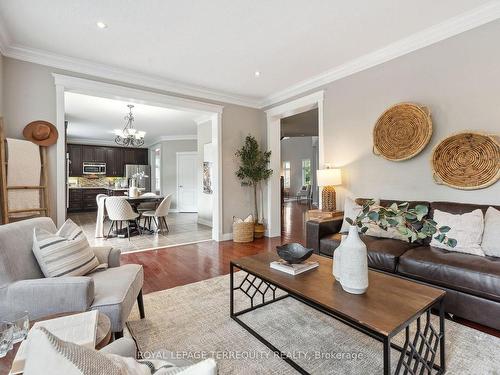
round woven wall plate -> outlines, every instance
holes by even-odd
[[[393,106],[388,109],[378,118],[373,131],[373,152],[388,160],[395,161],[400,161],[410,159],[422,151],[428,143],[432,135],[432,122],[428,108],[411,103],[401,103]]]
[[[434,147],[431,157],[431,162],[433,170],[433,177],[438,184],[443,184],[457,189],[470,190],[484,188],[493,184],[500,178],[500,145],[497,137],[476,132],[462,132],[446,138]]]

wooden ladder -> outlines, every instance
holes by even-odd
[[[6,142],[4,131],[3,119],[0,116],[0,160],[1,168],[0,172],[1,198],[1,203],[2,223],[5,224],[9,223],[12,214],[30,212],[39,212],[41,216],[50,216],[48,189],[48,174],[47,151],[47,147],[39,146],[41,159],[41,180],[40,185],[30,186],[7,186],[7,180],[8,166]],[[8,190],[39,190],[41,194],[41,207],[24,209],[9,210],[8,203]]]

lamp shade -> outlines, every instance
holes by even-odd
[[[341,185],[342,183],[341,173],[341,169],[337,168],[331,168],[329,169],[325,169],[317,170],[317,180],[318,186],[330,186]]]

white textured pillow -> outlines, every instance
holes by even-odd
[[[30,332],[27,344],[27,357],[24,371],[24,375],[40,375],[53,374],[76,375],[99,375],[103,374],[112,375],[179,375],[217,375],[217,363],[210,358],[190,366],[182,367],[177,367],[167,361],[160,360],[148,361],[138,361],[134,359],[111,354],[106,354],[59,339],[44,328],[40,328]]]
[[[489,207],[486,212],[484,219],[484,229],[482,241],[481,246],[485,254],[489,256],[500,257],[500,211],[493,207]]]
[[[445,249],[451,251],[483,256],[485,255],[481,247],[484,225],[483,213],[479,208],[471,212],[457,215],[438,210],[434,210],[433,220],[437,223],[437,227],[446,226],[451,228],[446,237],[457,239],[457,245],[453,248],[432,238],[430,245],[434,247]]]
[[[362,206],[357,204],[352,198],[346,197],[346,198],[344,202],[344,218],[340,232],[348,232],[349,230],[350,224],[344,219],[349,218],[354,220],[362,210]],[[375,203],[377,205],[379,204],[379,200],[377,199],[376,198]]]
[[[33,239],[33,252],[45,277],[72,276],[83,276],[94,270],[100,266],[99,262],[91,248],[81,228],[72,221],[69,218],[55,235],[43,229],[34,228]]]

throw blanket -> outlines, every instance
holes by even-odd
[[[104,197],[100,197],[97,201],[98,210],[97,211],[96,227],[95,236],[96,238],[100,238],[104,237],[104,229],[105,207],[105,201],[106,197],[102,196]]]
[[[41,162],[39,146],[29,141],[7,138],[8,157],[7,186],[36,186],[40,185],[41,169]],[[32,189],[27,189],[23,190],[8,190],[8,203],[9,211],[36,208],[40,208],[40,190]],[[10,214],[9,217],[22,217],[31,216],[40,213],[37,211]]]

